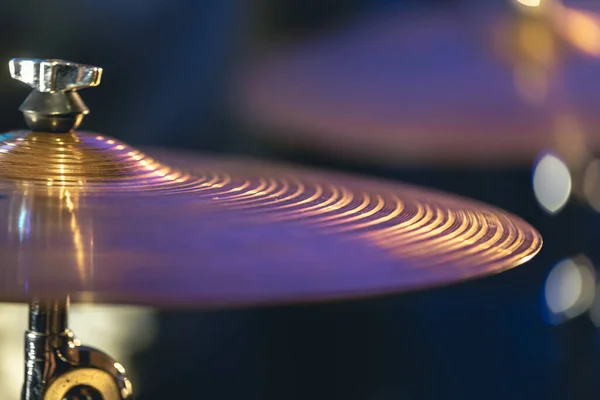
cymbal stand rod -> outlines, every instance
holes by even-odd
[[[69,297],[65,296],[59,299],[46,299],[34,298],[29,305],[29,318],[28,329],[25,334],[25,377],[22,394],[22,400],[41,400],[46,386],[52,376],[58,373],[56,359],[58,350],[71,339],[72,335],[68,329]]]
[[[42,333],[46,335],[60,335],[68,329],[68,316],[70,305],[69,297],[67,296],[58,300],[54,299],[50,300],[42,300],[37,298],[30,302],[29,319],[29,332]]]

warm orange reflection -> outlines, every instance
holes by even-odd
[[[83,230],[78,218],[79,198],[78,193],[72,194],[64,187],[56,187],[48,186],[45,193],[37,192],[25,188],[21,191],[16,191],[12,197],[7,228],[9,234],[13,236],[17,250],[23,253],[22,260],[26,261],[28,252],[42,250],[36,246],[44,245],[39,239],[52,229],[52,236],[59,236],[63,238],[70,238],[72,259],[78,275],[78,279],[85,285],[92,277],[94,267],[93,248],[93,221],[85,220]],[[27,277],[23,276],[24,284],[26,284]]]
[[[72,196],[76,191],[84,189],[88,192],[109,187],[113,190],[128,191],[146,187],[155,190],[175,186],[184,190],[189,181],[189,175],[163,165],[137,151],[114,139],[88,134],[54,134],[19,131],[5,134],[0,137],[0,158],[2,162],[0,169],[0,178],[25,182],[35,189],[42,185],[68,189]]]
[[[564,36],[571,44],[579,50],[586,54],[593,56],[600,56],[600,19],[598,16],[588,12],[565,8],[560,23]]]
[[[556,48],[555,35],[551,27],[546,22],[535,19],[527,19],[517,26],[517,41],[519,48],[523,53],[523,56],[529,58],[529,61],[538,64],[542,67],[549,67],[556,61]]]
[[[87,246],[93,246],[93,235],[91,235],[87,238],[84,238],[78,224],[76,214],[79,200],[77,194],[73,199],[67,189],[61,187],[60,192],[60,202],[65,204],[70,215],[70,228],[73,235],[73,241],[75,252],[77,267],[83,282],[87,282],[89,280],[88,271],[93,274],[94,266],[94,261],[92,257],[85,258],[87,257],[85,256],[93,253],[92,249],[85,248]]]
[[[501,23],[495,32],[496,46],[501,54],[508,62],[513,70],[515,87],[518,95],[526,102],[538,106],[548,99],[552,79],[555,72],[558,56],[559,47],[557,30],[545,15],[549,12],[545,8],[533,14],[527,13],[521,13]]]

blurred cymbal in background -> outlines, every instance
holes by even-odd
[[[255,136],[282,146],[338,158],[390,166],[427,165],[529,166],[545,149],[553,149],[573,159],[580,157],[587,146],[598,148],[600,136],[585,127],[599,124],[597,109],[600,105],[595,82],[599,61],[594,57],[600,53],[600,24],[597,14],[562,7],[550,15],[531,13],[531,8],[518,3],[514,12],[483,14],[476,22],[466,22],[463,14],[447,11],[416,16],[403,13],[389,13],[351,24],[333,33],[323,33],[299,43],[278,46],[250,65],[241,80],[239,109]]]

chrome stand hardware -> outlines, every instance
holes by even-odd
[[[29,312],[29,327],[25,335],[25,379],[22,392],[22,400],[132,400],[132,387],[123,367],[109,356],[98,350],[83,346],[68,328],[69,296],[59,299],[35,299],[31,301]]]

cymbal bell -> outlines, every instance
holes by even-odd
[[[531,259],[542,247],[541,235],[526,222],[501,210],[465,199],[407,185],[249,160],[216,158],[187,153],[152,150],[147,154],[107,136],[70,130],[66,132],[14,131],[0,137],[0,275],[0,301],[27,301],[33,296],[53,297],[68,294],[76,301],[204,308],[324,300],[409,291],[453,283],[510,269]],[[44,119],[45,126],[50,126],[54,116]]]

